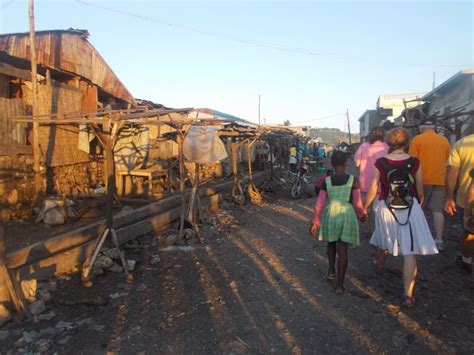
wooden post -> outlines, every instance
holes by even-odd
[[[30,40],[31,68],[32,96],[32,112],[33,116],[38,115],[37,96],[38,91],[37,88],[37,67],[36,60],[35,39],[34,4],[34,0],[29,0],[28,4]],[[39,124],[35,122],[33,124],[33,149],[34,163],[35,185],[35,191],[37,195],[41,190],[40,159],[39,132]]]
[[[186,203],[184,194],[185,186],[185,176],[184,169],[185,171],[184,160],[184,154],[183,150],[184,138],[180,127],[177,131],[178,154],[179,166],[180,184],[181,206],[180,226],[179,229],[179,240],[183,239],[184,231],[184,225],[185,215]]]

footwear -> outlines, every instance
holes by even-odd
[[[435,240],[435,243],[437,248],[439,252],[441,252],[445,251],[444,243],[443,241]]]
[[[380,273],[383,272],[383,265],[380,264],[379,259],[377,256],[372,256],[372,263],[375,268],[376,272]]]
[[[336,291],[336,295],[343,295],[345,293],[345,289],[344,286],[336,286],[335,293]]]
[[[404,296],[402,300],[402,305],[408,308],[413,308],[415,304],[415,298],[412,296]]]
[[[336,277],[335,273],[326,272],[328,273],[325,274],[325,279],[328,281],[334,281]]]

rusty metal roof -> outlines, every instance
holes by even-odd
[[[105,92],[117,98],[130,103],[134,103],[134,98],[118,78],[99,53],[87,39],[90,33],[86,30],[71,29],[65,30],[55,30],[37,31],[35,38],[36,57],[39,65],[62,72],[66,72],[80,77],[96,85]],[[31,56],[29,41],[29,33],[0,34],[0,52],[4,52],[10,56],[22,59],[30,60]]]

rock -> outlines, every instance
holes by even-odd
[[[72,336],[67,336],[65,337],[64,337],[58,340],[58,344],[62,345],[66,345],[70,339],[71,337]]]
[[[32,331],[28,332],[24,331],[22,337],[23,341],[27,343],[31,343],[37,340],[39,336],[39,333],[35,331]]]
[[[122,266],[121,266],[114,262],[112,266],[108,268],[107,269],[107,270],[112,272],[119,273],[123,272],[123,270]]]
[[[60,330],[68,329],[66,330],[74,329],[75,326],[74,325],[72,322],[68,322],[60,320],[55,327],[57,329],[62,329]]]
[[[196,233],[193,229],[185,229],[185,239],[188,241],[194,240],[195,239],[197,234]]]
[[[17,190],[15,189],[9,193],[9,194],[7,198],[9,204],[12,205],[16,205],[18,201],[19,195]]]
[[[134,260],[129,260],[131,259],[127,260],[127,264],[128,268],[129,271],[133,271],[135,267],[136,263],[136,261]]]
[[[100,255],[96,260],[94,267],[105,269],[112,267],[112,266],[114,263],[113,259],[111,257],[103,255]]]
[[[36,346],[38,351],[41,353],[43,353],[47,351],[51,346],[52,345],[52,341],[48,339],[41,339],[35,343]]]
[[[51,312],[39,315],[38,318],[40,320],[46,320],[48,321],[52,319],[56,316],[56,313],[52,311]]]
[[[150,263],[154,265],[155,264],[159,263],[161,259],[160,260],[160,256],[156,254],[157,255],[153,255],[150,261]]]
[[[36,299],[37,285],[37,281],[34,279],[30,280],[27,280],[21,281],[21,287],[27,301],[31,303],[33,303]]]
[[[147,286],[144,284],[142,284],[138,286],[137,289],[138,292],[142,292],[147,289]]]
[[[9,337],[10,333],[8,330],[2,330],[4,331],[0,331],[0,341],[4,341],[5,340]]]
[[[31,313],[34,315],[38,315],[40,314],[46,309],[45,302],[41,300],[38,300],[31,304],[29,308],[30,308]]]
[[[81,326],[87,324],[87,325],[92,324],[92,318],[86,318],[75,322],[77,326]]]
[[[0,304],[0,326],[1,326],[6,323],[11,319],[11,314],[9,310],[2,304]]]
[[[120,258],[120,251],[116,248],[113,248],[109,249],[103,249],[102,252],[104,255],[110,258],[115,260],[119,260]]]
[[[101,332],[104,330],[105,326],[104,325],[100,325],[94,324],[96,325],[92,325],[91,328],[96,331]]]
[[[51,295],[49,291],[40,289],[37,292],[37,298],[42,301],[47,302],[51,299]]]
[[[57,207],[49,209],[45,212],[43,220],[45,224],[50,226],[61,225],[65,223],[65,216],[63,211],[63,207]]]
[[[237,285],[235,281],[233,281],[229,283],[230,288],[235,289],[237,288]]]
[[[58,332],[58,331],[51,327],[47,327],[49,328],[41,329],[39,332],[40,336],[43,337],[51,337],[55,336]]]
[[[174,245],[178,241],[179,235],[175,234],[171,234],[166,237],[165,241],[168,246],[170,246]]]
[[[94,278],[103,274],[104,272],[105,271],[101,268],[95,267],[95,265],[91,272],[90,277],[93,278]]]
[[[109,298],[110,297],[112,299],[116,299],[127,295],[127,293],[123,292],[122,293],[116,292],[117,293],[110,294]]]

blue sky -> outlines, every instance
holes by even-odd
[[[463,68],[474,67],[473,2],[437,1],[399,2],[371,1],[364,2],[348,1],[272,1],[264,0],[251,2],[225,1],[202,2],[198,1],[82,1],[149,18],[149,20],[86,5],[75,0],[49,1],[35,0],[36,30],[76,28],[89,30],[92,43],[135,97],[152,100],[173,107],[209,107],[257,122],[258,94],[262,95],[261,113],[267,122],[280,123],[287,119],[294,123],[310,124],[315,127],[336,127],[347,130],[343,115],[322,119],[326,116],[342,113],[349,109],[352,131],[358,131],[358,117],[368,108],[374,108],[378,95],[385,93],[427,91],[431,89],[434,71],[439,84]],[[28,28],[26,0],[0,0],[0,33],[25,32]]]

